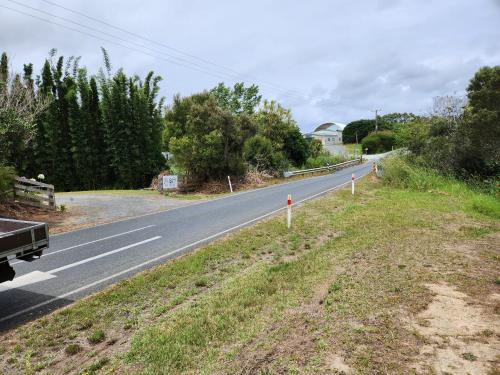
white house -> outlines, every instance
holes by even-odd
[[[342,144],[342,130],[346,125],[339,123],[329,122],[319,125],[313,132],[303,135],[307,138],[317,139],[320,140],[323,146],[339,145]]]

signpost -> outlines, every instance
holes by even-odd
[[[178,176],[176,175],[167,175],[162,177],[162,190],[176,190],[178,187]]]

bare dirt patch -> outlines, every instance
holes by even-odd
[[[438,373],[469,374],[488,374],[500,365],[499,357],[500,353],[500,323],[497,317],[489,315],[478,301],[473,301],[465,294],[446,283],[425,285],[435,294],[433,301],[427,308],[417,316],[417,321],[412,324],[414,329],[421,335],[426,338],[428,343],[421,348],[416,367],[421,371],[431,370]],[[492,301],[482,301],[482,304],[488,304]]]
[[[0,217],[11,218],[11,219],[33,221],[44,222],[48,223],[51,233],[57,233],[56,228],[62,227],[64,222],[68,218],[68,213],[40,208],[28,206],[16,202],[0,203]]]

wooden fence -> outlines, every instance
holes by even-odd
[[[16,177],[14,181],[14,187],[13,191],[14,195],[14,199],[28,205],[54,210],[56,209],[54,189],[53,185],[43,183],[31,180],[21,177]]]

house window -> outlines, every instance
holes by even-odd
[[[328,139],[329,143],[331,140],[329,137]]]

